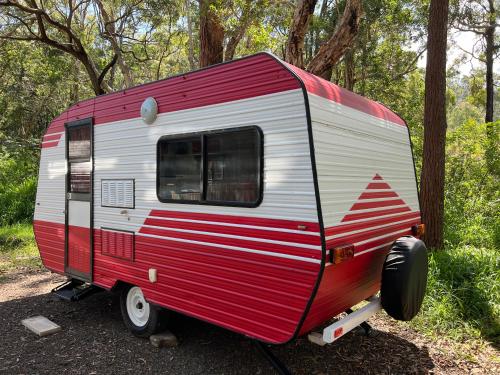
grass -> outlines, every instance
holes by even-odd
[[[39,268],[42,266],[38,250],[35,241],[31,224],[17,224],[13,225],[0,227],[0,275],[12,269],[20,267]]]
[[[487,341],[491,342],[496,348],[500,347],[500,252],[496,249],[478,248],[467,246],[460,246],[437,252],[431,252],[429,260],[429,275],[427,293],[420,314],[409,324],[416,330],[434,338],[447,338],[456,342]]]

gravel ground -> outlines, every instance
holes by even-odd
[[[179,347],[158,349],[150,345],[148,340],[135,338],[127,331],[122,322],[117,297],[107,292],[95,294],[80,302],[71,303],[57,300],[50,294],[50,290],[65,279],[45,271],[32,271],[26,269],[4,274],[0,282],[0,374],[191,374],[275,374],[274,370],[258,352],[253,342],[242,336],[209,324],[179,315],[173,317],[171,328],[180,341]],[[273,352],[296,374],[418,374],[422,373],[441,374],[500,374],[500,365],[488,359],[499,353],[489,346],[487,354],[478,353],[474,362],[458,357],[431,341],[400,325],[396,325],[383,313],[370,320],[378,334],[374,337],[366,337],[359,331],[353,331],[330,346],[320,347],[302,338],[283,346],[272,347]],[[22,326],[20,320],[36,315],[42,315],[61,325],[63,331],[40,339]]]

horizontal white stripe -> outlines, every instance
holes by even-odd
[[[339,224],[335,224],[338,225],[351,224],[362,223],[374,220],[382,219],[405,214],[415,213],[415,214],[420,212],[418,211],[402,211],[404,212],[400,212],[383,215],[371,217],[369,218],[364,218],[355,220],[351,220],[347,222],[340,222]],[[332,225],[327,228],[331,228],[335,226],[335,225]],[[420,216],[416,216],[417,219]]]
[[[399,205],[389,205],[378,207],[363,209],[355,209],[351,210],[346,213],[347,215],[351,213],[361,213],[372,212],[381,211],[389,209],[401,208],[410,207],[406,204],[403,204]],[[353,204],[361,203],[363,202],[357,202]]]
[[[393,243],[395,241],[390,241],[392,242],[384,243],[386,244],[376,246],[354,254],[355,257],[358,256],[377,250],[381,249]]]
[[[222,222],[218,222],[199,220],[189,219],[173,218],[169,218],[151,215],[150,218],[165,220],[194,223],[207,224],[211,225],[224,226],[253,229],[279,232],[299,234],[317,236],[319,236],[319,232],[311,232],[299,230],[294,230],[282,228],[267,227],[242,224],[237,224]],[[308,226],[308,222],[303,225]],[[257,219],[259,217],[253,217]],[[267,217],[263,219],[268,219]]]
[[[327,237],[327,240],[329,240],[337,238],[341,238],[346,236],[365,232],[377,229],[379,229],[405,223],[407,222],[411,222],[419,219],[417,218],[419,217],[413,217],[415,218],[410,218],[405,220],[394,222],[384,224],[376,226],[373,226],[361,229],[354,230],[349,232],[345,232],[340,234],[332,235]]]
[[[368,249],[362,251],[354,254],[354,258],[355,257],[371,252],[381,249],[387,246],[392,244],[395,241],[391,241],[382,245],[378,245]],[[334,263],[329,263],[326,263],[325,267],[331,266]]]
[[[211,232],[200,231],[167,227],[161,227],[150,225],[143,224],[143,227],[157,229],[162,230],[169,230],[187,233],[205,235],[216,237],[228,238],[235,239],[246,240],[265,243],[276,244],[306,249],[321,251],[321,246],[315,245],[302,244],[293,242],[289,242],[258,238],[252,237],[234,235]]]
[[[43,136],[48,136],[55,135],[64,134],[64,131],[60,131],[62,132],[58,132],[48,133]]]
[[[366,240],[361,241],[354,244],[356,246],[358,246],[372,241],[386,237],[391,236],[398,234],[405,233],[409,230],[407,229],[403,230],[399,230],[394,232],[384,234],[384,235],[379,236],[370,238]]]
[[[395,200],[402,199],[398,196],[393,196],[391,197],[372,198],[367,199],[365,198],[359,198],[359,200],[354,203],[368,203],[381,202]]]
[[[180,242],[196,244],[207,246],[216,247],[243,252],[253,253],[258,254],[276,257],[283,258],[291,259],[301,261],[312,263],[321,263],[321,259],[315,259],[304,257],[286,254],[280,253],[276,253],[267,251],[251,249],[226,245],[209,243],[198,241],[167,237],[148,234],[140,233],[135,234],[139,236],[175,241]]]

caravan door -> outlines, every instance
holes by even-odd
[[[93,180],[93,132],[92,119],[85,119],[72,122],[66,124],[66,153],[67,167],[66,178],[65,241],[65,272],[69,275],[84,281],[92,281],[93,238],[92,234]]]

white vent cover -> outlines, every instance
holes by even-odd
[[[134,179],[102,179],[101,182],[101,206],[110,207],[130,208],[134,208]]]

